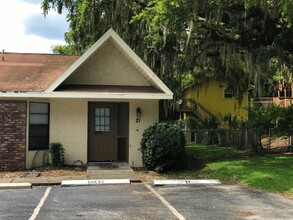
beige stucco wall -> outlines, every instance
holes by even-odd
[[[87,164],[87,154],[88,148],[87,144],[88,134],[88,101],[98,101],[96,100],[72,99],[53,99],[51,100],[41,101],[50,103],[50,142],[59,142],[65,147],[65,164],[73,164],[73,162],[79,160]],[[131,166],[140,167],[142,166],[142,161],[140,149],[140,143],[143,131],[152,123],[158,122],[159,112],[159,100],[133,100],[131,101],[123,100],[123,102],[129,102],[129,163]],[[27,168],[31,168],[34,155],[36,154],[36,151],[29,151],[27,146],[26,159],[26,164]],[[39,151],[35,159],[35,165],[41,165],[43,161],[43,155],[45,152],[45,163],[47,160],[48,151]],[[141,108],[142,116],[139,124],[136,121],[136,112],[137,106]]]
[[[113,85],[136,86],[149,86],[150,84],[143,76],[139,71],[137,67],[126,58],[126,55],[119,51],[115,45],[111,42],[112,41],[108,42],[80,67],[65,81],[65,84],[93,85]]]
[[[159,101],[157,100],[150,100],[146,101],[130,101],[129,106],[130,112],[129,142],[129,164],[132,166],[136,167],[140,167],[143,165],[142,162],[142,155],[140,149],[140,142],[142,137],[143,131],[147,128],[152,124],[158,122],[159,118]],[[140,123],[136,123],[136,111],[137,107],[140,107],[142,116],[141,115]]]
[[[79,160],[85,163],[87,162],[87,111],[88,105],[86,100],[78,99],[54,99],[50,100],[42,100],[42,102],[50,102],[50,121],[49,142],[60,142],[64,146],[65,150],[65,164],[73,164],[74,161]],[[43,150],[38,152],[34,160],[33,158],[37,151],[28,151],[28,147],[27,145],[26,160],[26,168],[31,168],[33,160],[36,166],[38,166],[49,160],[47,158],[48,152]],[[46,154],[44,160],[43,159],[43,154]]]
[[[50,128],[50,142],[60,142],[64,146],[65,150],[65,164],[73,164],[74,161],[79,160],[85,163],[87,162],[87,148],[88,116],[87,118],[88,110],[88,104],[86,100],[78,99],[55,99],[51,101]]]

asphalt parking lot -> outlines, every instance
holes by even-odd
[[[141,184],[121,185],[111,185],[68,187],[52,186],[42,186],[31,189],[0,190],[0,219],[107,219],[216,219],[293,219],[293,201],[285,198],[281,196],[236,185],[230,186],[226,185],[208,186],[163,186],[157,187]]]

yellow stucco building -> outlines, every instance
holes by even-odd
[[[186,118],[189,112],[199,116],[203,118],[213,116],[217,118],[222,117],[226,115],[230,115],[237,118],[237,120],[244,121],[248,120],[248,93],[243,94],[243,100],[240,106],[237,100],[234,96],[233,91],[227,87],[227,84],[218,82],[215,80],[209,80],[199,86],[195,87],[190,86],[184,89],[183,96],[185,101],[180,108],[183,113],[183,118]]]

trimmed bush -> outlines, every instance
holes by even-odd
[[[62,167],[64,164],[64,156],[65,152],[64,148],[61,143],[51,143],[49,149],[50,154],[51,156],[52,166],[55,167]]]
[[[144,131],[143,136],[141,142],[142,160],[145,168],[149,170],[161,171],[171,169],[176,167],[176,163],[179,158],[185,153],[185,138],[184,134],[182,130],[178,125],[170,123],[158,123],[152,125]]]

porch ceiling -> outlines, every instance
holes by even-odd
[[[57,92],[95,92],[100,93],[98,92],[105,93],[162,93],[161,91],[155,88],[147,86],[119,86],[93,85],[63,85],[54,90]]]

